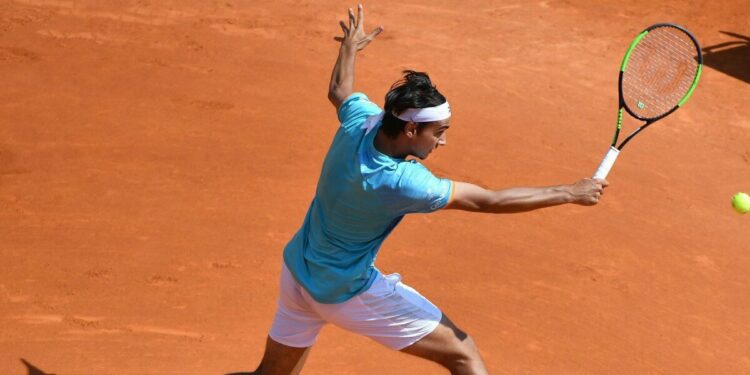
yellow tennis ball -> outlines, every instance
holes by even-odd
[[[743,192],[739,192],[734,195],[732,199],[732,205],[736,212],[743,214],[750,212],[750,195]]]

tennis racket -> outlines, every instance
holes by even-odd
[[[631,44],[623,59],[619,74],[619,108],[617,122],[613,140],[609,149],[593,177],[604,179],[609,173],[623,147],[636,135],[655,122],[669,115],[685,104],[692,94],[700,78],[703,61],[700,47],[695,37],[683,27],[674,24],[663,23],[650,26],[639,34]],[[617,146],[617,142],[622,126],[623,110],[635,118],[646,122],[634,131]]]

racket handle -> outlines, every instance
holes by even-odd
[[[621,151],[614,147],[610,147],[593,177],[593,178],[598,179],[605,179],[610,171],[618,156]]]

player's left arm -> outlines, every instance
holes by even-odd
[[[608,184],[606,180],[584,178],[573,184],[543,187],[516,187],[492,191],[470,183],[460,182],[454,182],[453,193],[451,199],[445,208],[477,212],[494,213],[513,213],[522,212],[569,203],[589,206],[597,203],[605,188]]]
[[[329,86],[328,98],[337,110],[346,98],[353,93],[353,89],[355,68],[355,60],[357,52],[363,49],[378,35],[383,31],[383,27],[379,26],[373,30],[370,34],[365,34],[363,25],[364,21],[364,12],[361,3],[358,7],[358,14],[356,20],[352,9],[350,8],[348,13],[349,19],[349,25],[348,28],[344,21],[340,21],[340,25],[344,33],[344,37],[334,37],[335,40],[341,42],[338,58],[333,69]]]

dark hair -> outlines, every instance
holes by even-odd
[[[407,122],[397,118],[394,114],[400,114],[410,108],[422,108],[438,106],[446,102],[446,98],[442,95],[432,83],[427,73],[408,70],[403,71],[404,76],[393,84],[385,97],[384,116],[381,127],[384,133],[390,138],[396,138],[399,133],[403,131],[404,127]]]

